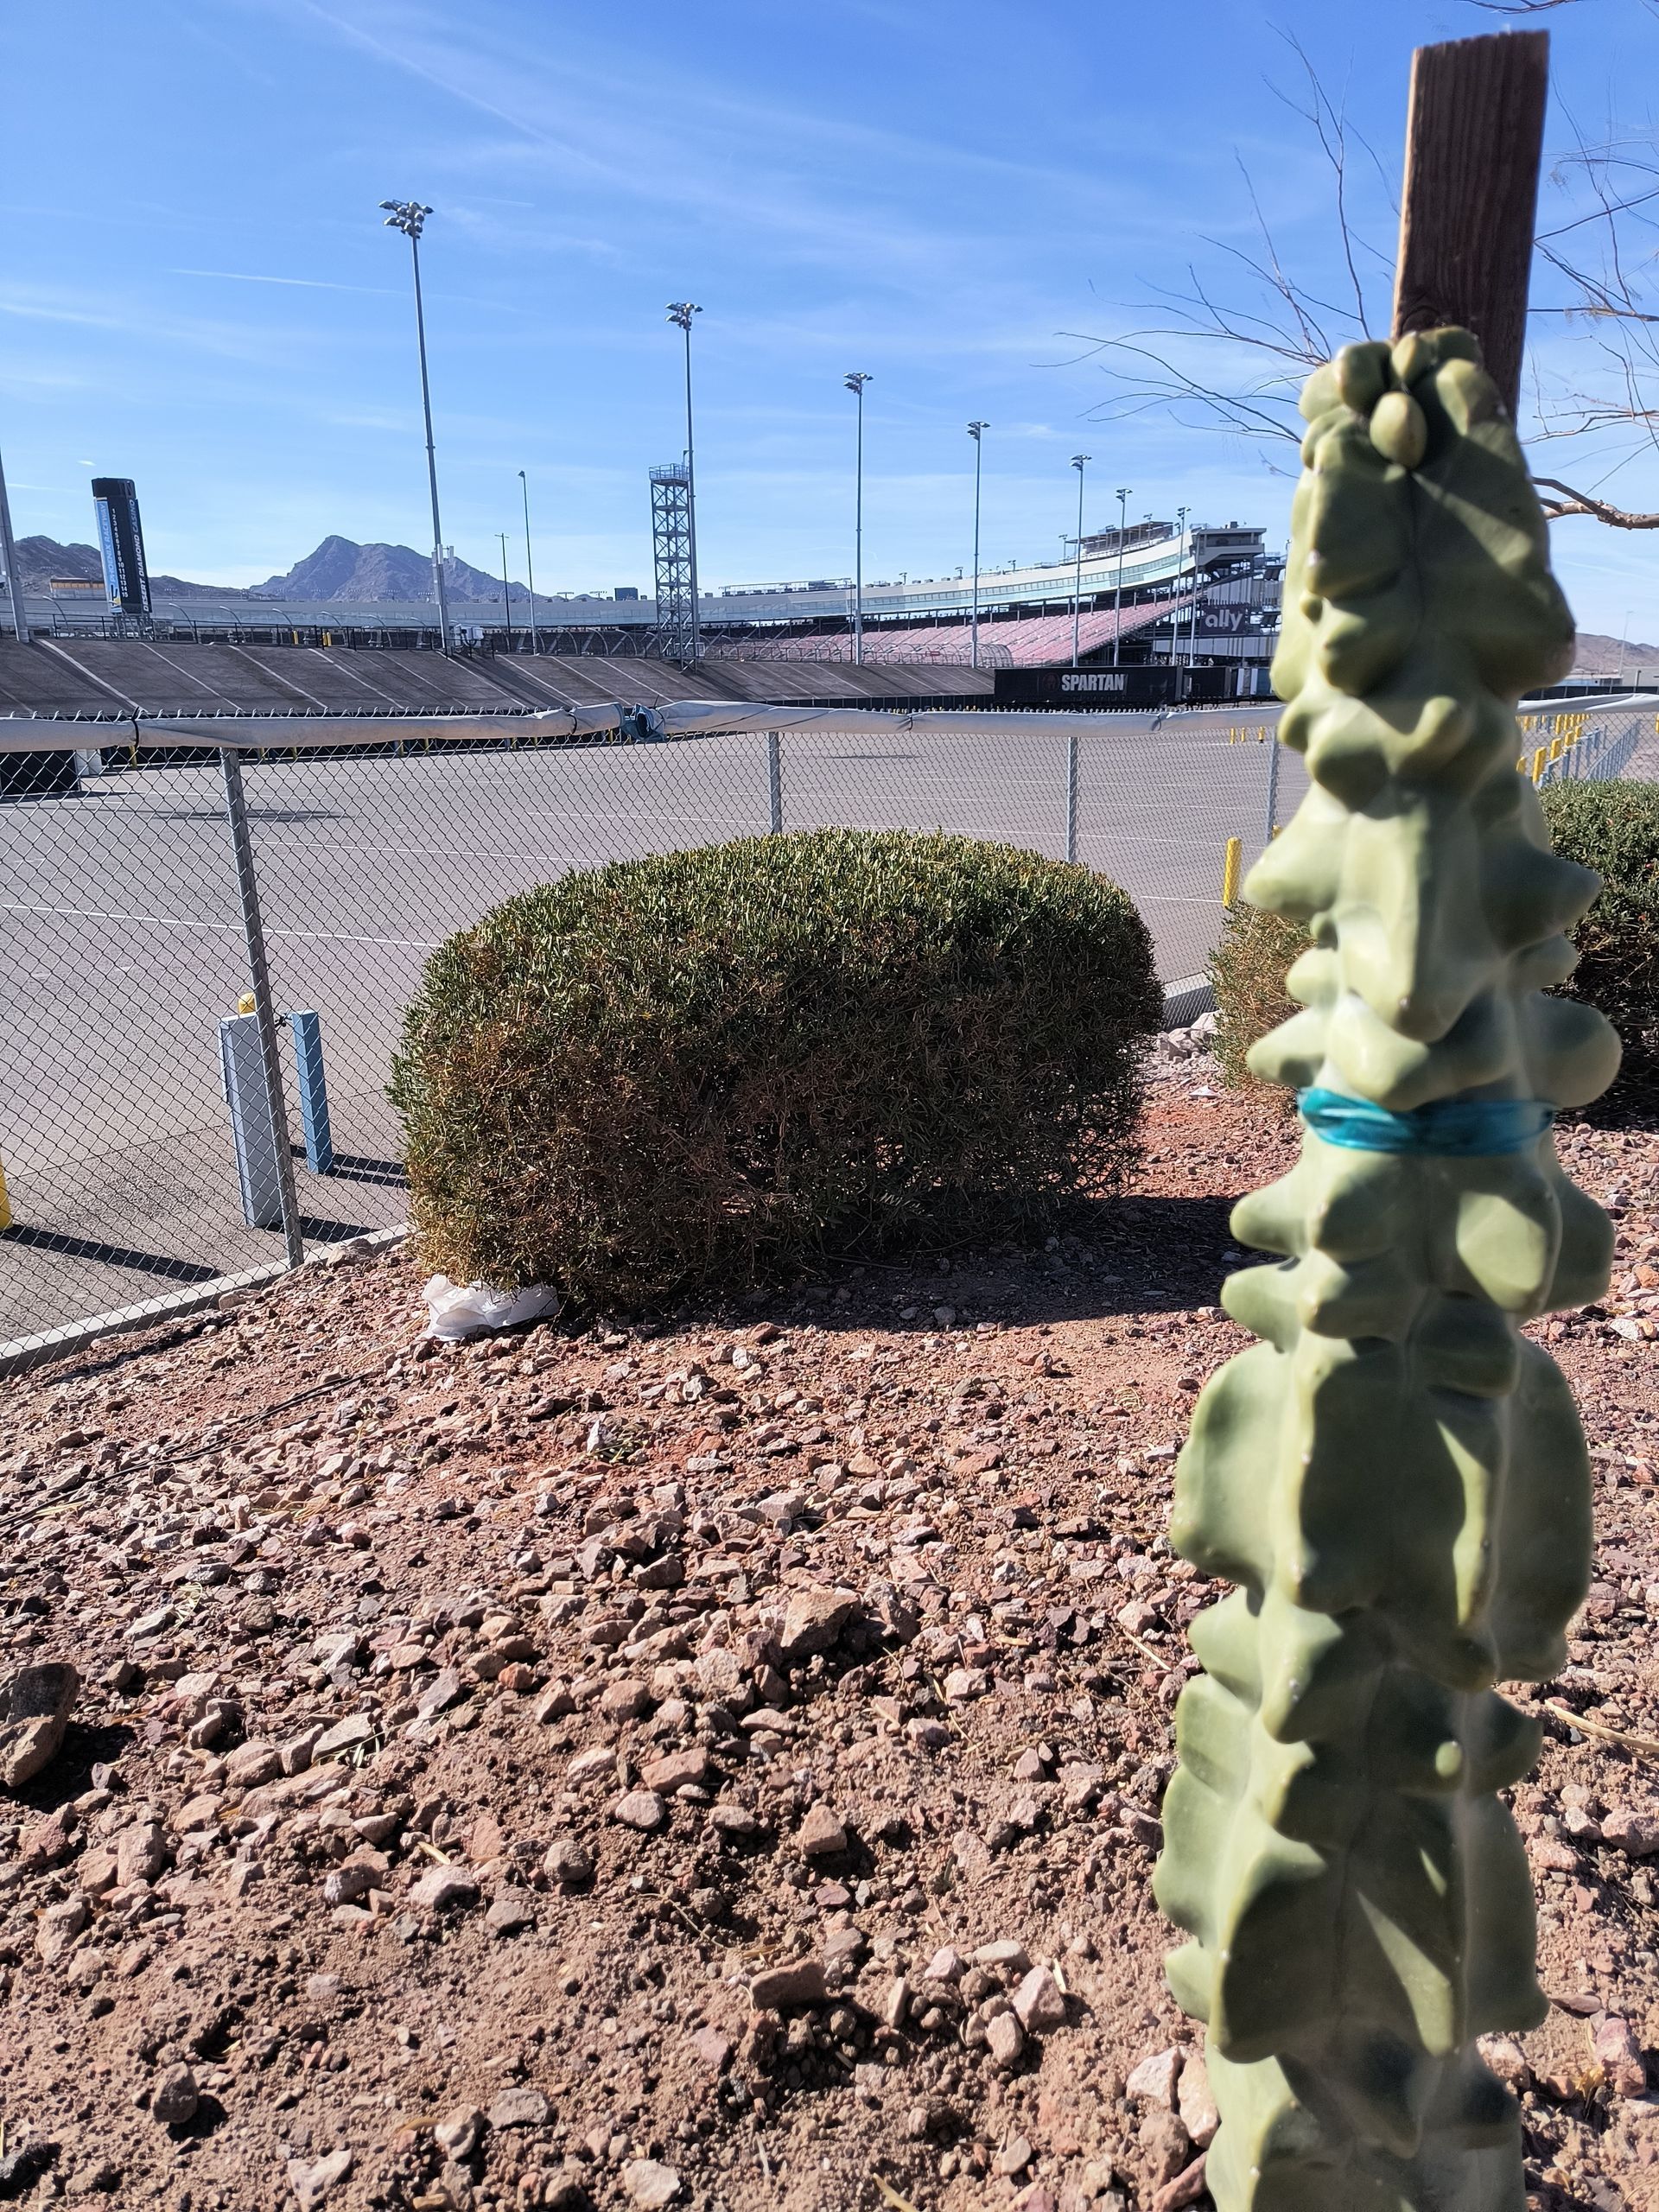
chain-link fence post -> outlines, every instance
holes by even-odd
[[[1280,741],[1276,728],[1269,727],[1267,731],[1268,766],[1265,810],[1264,842],[1270,844],[1275,836],[1277,826],[1276,815],[1280,762]]]
[[[1079,738],[1074,732],[1066,739],[1065,860],[1074,864],[1077,856],[1077,817],[1079,759]]]
[[[781,834],[783,828],[783,811],[780,734],[775,730],[766,733],[766,751],[770,815],[769,826],[771,834]]]
[[[219,749],[225,791],[226,818],[231,837],[269,1114],[269,1139],[272,1150],[288,1264],[295,1268],[303,1264],[304,1250],[283,1086],[280,1058],[240,761],[233,750]]]

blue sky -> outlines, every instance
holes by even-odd
[[[701,572],[713,585],[851,571],[852,368],[867,369],[866,576],[947,573],[970,556],[972,416],[985,417],[984,561],[1056,555],[1075,510],[1071,453],[1090,452],[1090,522],[1105,524],[1116,485],[1132,486],[1129,511],[1286,525],[1289,484],[1252,445],[1154,412],[1109,420],[1112,379],[1071,333],[1109,336],[1142,326],[1158,285],[1181,285],[1188,263],[1242,296],[1226,250],[1254,248],[1256,201],[1284,259],[1318,289],[1338,283],[1328,173],[1307,130],[1274,93],[1298,83],[1297,40],[1378,157],[1355,151],[1352,187],[1362,229],[1386,252],[1411,46],[1493,26],[1468,0],[1332,9],[1309,0],[1185,0],[1179,8],[1026,0],[839,0],[839,4],[489,0],[79,0],[71,10],[11,10],[0,38],[6,250],[0,264],[0,432],[19,532],[88,539],[92,473],[137,479],[152,568],[230,583],[283,569],[328,532],[422,545],[427,531],[405,245],[380,225],[379,200],[414,195],[434,205],[423,261],[446,537],[485,568],[519,524],[518,468],[529,471],[541,588],[650,587],[647,467],[681,448],[678,339],[662,317],[671,297],[696,299]],[[1659,79],[1659,24],[1640,0],[1581,0],[1551,15],[1558,77],[1551,145],[1649,123],[1630,103]],[[1577,521],[1557,526],[1558,560],[1584,626],[1659,638],[1659,536],[1632,539]],[[1573,458],[1615,498],[1659,505],[1659,474],[1607,435]],[[1592,341],[1558,318],[1540,355],[1560,381],[1582,380]]]

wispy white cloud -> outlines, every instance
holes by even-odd
[[[258,273],[175,267],[166,273],[191,277],[383,296],[397,296],[391,288],[344,283],[334,281]]]

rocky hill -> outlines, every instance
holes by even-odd
[[[99,550],[93,545],[74,542],[65,543],[39,534],[16,540],[19,571],[25,590],[44,592],[52,579],[101,580],[103,572]],[[245,595],[235,590],[151,573],[151,592],[175,598],[204,598],[218,601]]]
[[[430,555],[404,546],[378,543],[361,544],[333,534],[283,575],[273,576],[254,589],[255,595],[272,595],[327,602],[428,599],[433,592]],[[452,599],[501,603],[501,581],[452,556],[446,567],[446,582]],[[512,587],[515,601],[526,596],[523,585]]]

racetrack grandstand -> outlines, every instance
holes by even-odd
[[[1101,654],[1121,635],[1122,655],[1264,663],[1276,619],[1279,563],[1266,553],[1262,530],[1235,523],[1182,531],[1155,522],[1086,537],[1078,558],[981,570],[977,589],[981,669],[1070,659],[1073,598],[1080,607],[1080,654]],[[435,607],[429,601],[305,601],[241,590],[172,598],[156,588],[148,619],[116,615],[94,594],[25,591],[25,613],[36,635],[61,643],[95,638],[142,639],[162,648],[186,639],[243,650],[277,645],[315,648],[439,645]],[[698,594],[703,650],[711,657],[850,661],[855,592],[847,578],[729,588]],[[861,593],[864,662],[940,667],[970,660],[975,579],[961,573],[944,578],[870,581]],[[537,594],[534,607],[539,658],[661,656],[665,643],[657,601],[650,596]],[[512,609],[470,599],[452,607],[460,640],[527,658],[526,601],[518,594]],[[1224,603],[1234,615],[1209,619]]]

